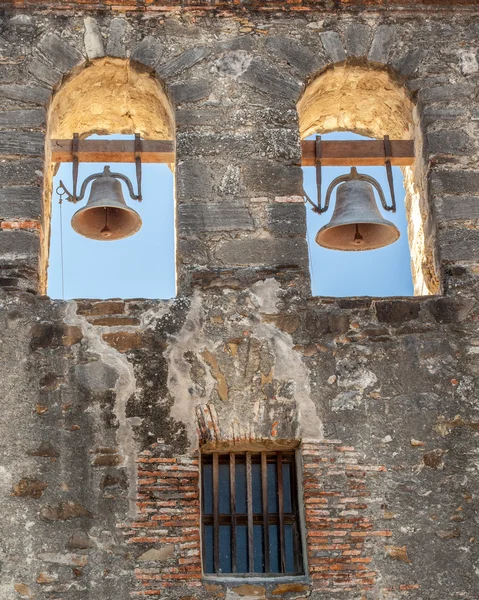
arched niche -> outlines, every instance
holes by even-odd
[[[422,136],[417,109],[406,89],[388,70],[366,65],[340,64],[326,69],[307,85],[297,105],[301,139],[315,133],[322,134],[340,131],[348,131],[380,139],[387,135],[392,139],[414,139],[416,160],[413,166],[403,168],[409,242],[411,253],[411,263],[415,295],[425,295],[438,293],[440,288],[434,253],[434,237],[427,197],[425,165],[422,156]]]
[[[174,139],[174,114],[168,98],[161,84],[148,68],[129,60],[108,57],[93,61],[76,69],[67,77],[53,97],[49,109],[46,143],[43,222],[42,227],[42,241],[40,259],[40,293],[46,293],[51,211],[52,187],[53,177],[57,166],[51,160],[50,139],[71,139],[74,133],[78,133],[82,139],[94,134],[130,134],[139,133],[143,139]]]

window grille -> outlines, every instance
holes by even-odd
[[[298,492],[294,452],[268,452],[264,451],[202,454],[202,507],[203,569],[205,574],[256,576],[263,574],[270,576],[298,575],[303,573],[300,526],[298,508]]]

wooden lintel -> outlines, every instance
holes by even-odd
[[[321,141],[322,158],[321,162],[322,166],[384,166],[384,144],[382,140],[348,140],[344,141]],[[414,140],[391,140],[391,147],[392,153],[391,162],[392,166],[410,166],[414,161]],[[302,144],[302,166],[315,166],[315,140],[304,140]]]
[[[101,163],[109,162],[126,163],[135,163],[135,157],[134,140],[87,140],[79,140],[78,157],[80,162]],[[171,140],[141,140],[141,158],[143,163],[175,163],[175,143]],[[52,163],[66,162],[72,162],[72,140],[51,140]]]

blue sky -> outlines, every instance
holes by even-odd
[[[64,201],[62,206],[63,218],[64,298],[170,298],[175,296],[175,249],[173,187],[173,175],[167,165],[143,164],[143,203],[130,200],[126,187],[122,184],[126,202],[139,213],[144,224],[137,234],[127,239],[111,242],[90,240],[75,233],[69,224],[73,214],[86,204],[86,199],[77,205]],[[405,216],[403,180],[401,170],[393,167],[398,210],[395,214],[382,212],[385,217],[394,222],[401,232],[401,237],[397,242],[385,248],[366,252],[340,252],[321,248],[314,241],[317,231],[330,220],[334,207],[335,192],[329,211],[320,216],[312,212],[307,204],[308,241],[310,250],[313,295],[330,296],[396,296],[413,294]],[[48,294],[54,298],[62,298],[60,236],[60,213],[57,194],[54,192],[52,202],[52,225],[48,279]],[[369,167],[358,170],[377,178],[390,202],[385,167]],[[312,199],[316,200],[315,168],[303,168],[305,190]],[[348,173],[350,168],[323,168],[323,197],[330,182],[339,175]],[[61,178],[71,192],[71,163],[63,163],[54,179],[55,191]],[[135,164],[112,164],[111,170],[123,173],[131,179],[136,192]],[[80,163],[79,184],[89,175],[103,170],[103,164]],[[358,135],[347,133],[323,135],[323,139],[361,139]],[[126,136],[108,136],[117,140]]]

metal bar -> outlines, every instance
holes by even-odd
[[[312,209],[316,212],[321,213],[322,178],[322,162],[321,164],[322,157],[322,153],[321,136],[317,134],[315,141],[315,166],[316,174],[317,196],[317,205],[316,209]]]
[[[231,550],[232,572],[236,573],[237,552],[236,535],[236,495],[235,472],[235,457],[234,453],[230,453],[230,501],[231,523]]]
[[[138,193],[137,197],[138,201],[142,202],[142,190],[141,183],[142,175],[141,152],[141,139],[139,133],[135,133],[135,157],[136,169],[137,187]]]
[[[254,540],[253,517],[253,506],[252,481],[251,452],[246,452],[246,468],[247,490],[247,503],[248,525],[248,572],[254,572]]]
[[[270,571],[269,539],[269,529],[268,506],[268,492],[267,469],[267,452],[261,452],[261,465],[262,487],[262,497],[263,519],[263,532],[264,554],[265,573],[269,573]]]
[[[297,479],[296,464],[296,457],[293,453],[290,464],[291,474],[291,488],[290,493],[291,495],[292,509],[295,519],[293,527],[294,558],[294,570],[297,572],[301,572],[303,567],[302,560],[301,541],[300,536],[299,505],[299,498],[298,500],[299,488]]]
[[[278,495],[279,521],[280,553],[280,569],[282,573],[286,573],[285,548],[284,515],[284,502],[283,487],[282,464],[282,452],[277,452],[277,473]]]
[[[79,134],[74,132],[73,136],[71,148],[72,152],[72,161],[73,163],[72,168],[73,190],[73,201],[75,202],[77,199],[77,187],[79,167],[79,159],[78,155],[79,143]]]
[[[214,452],[213,457],[213,518],[214,540],[214,572],[217,573],[220,571],[219,544],[219,484],[218,479],[219,475],[218,460],[218,454]]]
[[[384,166],[384,140],[332,140],[330,141],[321,141],[321,163],[323,167],[334,166]],[[391,140],[391,166],[411,166],[414,162],[414,140]],[[316,166],[316,140],[302,140],[302,166]]]
[[[80,139],[78,145],[78,158],[80,162],[106,163],[110,162],[129,163],[136,163],[135,140],[102,140]],[[175,163],[175,142],[171,140],[141,140],[141,155],[142,163]],[[52,139],[51,143],[51,158],[53,163],[73,161],[72,139]]]
[[[203,569],[206,573],[207,548],[206,550],[206,533],[207,517],[203,513],[202,509],[202,539],[201,539],[203,562]],[[202,506],[205,507],[205,492],[204,473],[203,468],[206,463],[206,460],[202,460],[202,465],[201,463],[202,471],[202,483],[201,488],[202,502]]]
[[[391,197],[391,207],[385,207],[389,210],[396,213],[396,205],[394,187],[392,168],[391,163],[392,153],[391,142],[388,135],[384,135],[384,145],[385,163],[387,176]]]

